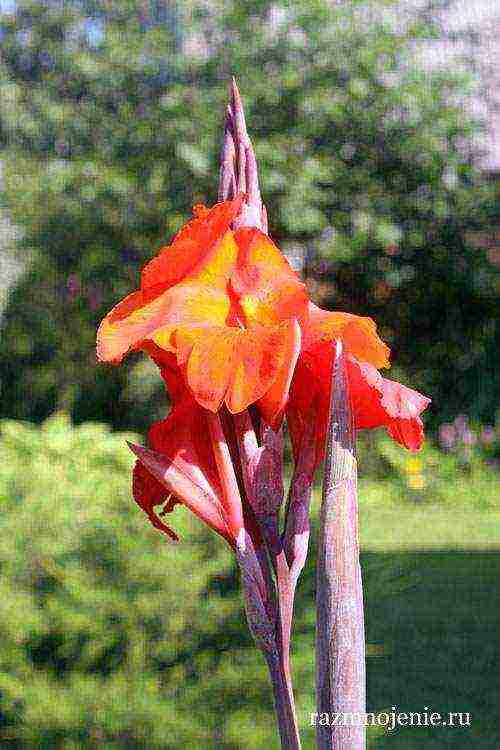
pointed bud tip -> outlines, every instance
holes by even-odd
[[[241,97],[234,75],[231,80],[230,89],[230,98],[231,104],[229,105],[231,110],[232,116],[235,117],[242,111],[242,102]]]
[[[143,450],[142,446],[137,445],[127,440],[126,442],[130,450],[138,457],[140,457],[141,450]]]
[[[155,451],[149,449],[143,446],[135,444],[129,441],[127,441],[128,446],[145,467],[150,470],[153,475],[159,478],[165,468],[164,464],[166,460],[164,456]]]
[[[247,146],[248,137],[242,99],[234,77],[233,76],[231,83],[231,107],[236,138],[242,146]]]

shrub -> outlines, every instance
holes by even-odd
[[[131,435],[113,433],[105,426],[90,422],[74,428],[65,416],[59,414],[39,426],[7,420],[1,424],[0,459],[0,495],[2,499],[0,634],[0,735],[2,747],[10,743],[23,747],[182,747],[231,748],[239,746],[234,738],[252,729],[252,739],[244,747],[262,747],[275,733],[265,667],[246,632],[231,552],[187,514],[176,510],[175,526],[184,538],[181,544],[171,548],[131,500],[130,481],[131,458],[124,441]]]

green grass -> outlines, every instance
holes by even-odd
[[[386,508],[362,507],[360,514],[360,538],[362,549],[366,551],[382,551],[386,552],[420,550],[495,551],[500,552],[500,512],[494,511],[461,508],[457,510],[426,505],[422,507],[409,508],[405,506],[396,509]]]
[[[498,553],[454,551],[367,553],[362,555],[366,600],[366,626],[368,650],[368,708],[375,711],[389,710],[394,704],[400,712],[421,711],[426,707],[441,714],[453,711],[471,712],[472,728],[412,727],[402,729],[396,734],[371,735],[370,748],[409,748],[500,748],[500,731],[498,727],[498,708],[500,697],[499,665],[500,639],[498,624],[500,612],[497,583],[500,575],[500,557]]]
[[[361,561],[364,583],[367,649],[367,681],[368,711],[390,711],[393,705],[401,712],[423,712],[425,708],[443,714],[454,711],[471,712],[472,727],[408,727],[389,732],[381,728],[369,729],[369,750],[402,750],[450,748],[461,750],[472,747],[487,750],[500,747],[499,711],[500,699],[500,599],[497,592],[500,575],[500,516],[497,512],[424,506],[376,509],[368,503],[360,512]],[[314,592],[314,565],[311,559],[299,596],[298,613],[310,602]],[[306,726],[307,717],[303,716],[306,748],[314,748],[313,732]]]

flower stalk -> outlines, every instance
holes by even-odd
[[[330,403],[330,422],[327,436],[325,466],[318,546],[317,570],[316,621],[316,677],[317,711],[330,717],[334,714],[345,713],[357,715],[360,719],[345,726],[331,722],[317,727],[317,750],[363,750],[366,745],[365,728],[363,720],[366,709],[365,686],[365,642],[362,579],[359,558],[357,488],[357,465],[355,451],[355,430],[344,356],[340,340],[336,345]]]
[[[289,652],[295,587],[292,583],[290,572],[279,530],[279,511],[283,501],[282,467],[283,455],[283,439],[281,430],[277,434],[259,420],[261,433],[258,437],[247,409],[246,410],[233,418],[242,470],[242,476],[247,500],[255,515],[274,573],[278,603],[273,638],[263,639],[260,634],[269,630],[265,622],[265,607],[256,605],[255,583],[247,570],[252,555],[239,555],[238,560],[242,573],[242,580],[248,624],[256,643],[265,657],[273,689],[276,712],[282,747],[288,750],[297,750],[301,747],[294,701]],[[235,228],[256,227],[267,233],[267,214],[261,199],[256,159],[247,131],[242,101],[234,78],[231,87],[231,101],[227,113],[221,157],[219,200],[224,201],[234,197],[239,192],[246,192],[246,198],[240,214],[234,222]]]

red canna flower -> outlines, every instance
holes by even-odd
[[[300,344],[300,329],[297,321],[307,305],[305,287],[278,249],[263,232],[255,228],[242,228],[233,232],[229,227],[241,209],[244,197],[240,195],[233,200],[217,204],[211,210],[195,207],[196,217],[179,232],[170,246],[166,248],[143,269],[140,290],[125,298],[103,319],[98,332],[97,352],[100,360],[118,363],[129,350],[145,349],[153,344],[163,351],[173,353],[196,402],[210,411],[217,412],[224,402],[231,413],[241,412],[251,404],[263,400],[263,408],[272,416],[283,409]]]
[[[225,537],[232,532],[225,527],[220,504],[221,492],[214,460],[200,442],[208,418],[204,411],[215,413],[224,405],[235,415],[255,403],[265,421],[277,430],[286,412],[296,458],[310,421],[314,422],[315,467],[322,458],[328,421],[333,341],[340,340],[347,356],[349,381],[356,426],[362,428],[385,426],[392,437],[411,450],[419,449],[424,435],[420,416],[430,399],[380,376],[376,369],[389,366],[389,349],[378,337],[374,321],[347,313],[323,311],[308,300],[304,285],[275,245],[259,228],[247,227],[231,230],[246,200],[243,194],[209,208],[195,206],[195,216],[142,271],[141,289],[125,298],[104,318],[98,332],[98,356],[102,361],[118,362],[129,350],[143,349],[158,363],[175,405],[169,417],[152,428],[148,439],[156,452],[171,459],[170,474],[179,469],[179,455],[188,455],[191,481],[195,465],[208,484],[197,488],[194,512],[201,516],[204,508],[211,508],[204,520]],[[173,507],[169,492],[154,484],[160,468],[155,464],[146,476],[144,454],[134,476],[135,497],[157,527],[173,535],[152,508],[163,502],[167,511]]]
[[[146,349],[150,345],[175,354],[177,362],[196,401],[206,409],[216,413],[224,402],[231,413],[239,413],[255,402],[266,421],[276,427],[281,422],[296,361],[300,350],[301,328],[307,334],[306,347],[323,338],[341,335],[348,350],[377,366],[385,364],[388,350],[376,335],[374,323],[369,319],[343,313],[325,313],[308,302],[305,287],[279,250],[259,228],[247,227],[231,230],[244,204],[244,195],[217,205],[210,209],[195,207],[196,217],[177,234],[171,245],[163,249],[142,271],[141,289],[125,298],[103,319],[98,332],[97,352],[100,360],[118,363],[129,350]],[[308,324],[312,318],[315,322],[314,328]]]
[[[102,361],[118,362],[131,349],[172,355],[179,383],[184,382],[183,406],[191,392],[190,415],[195,414],[195,404],[215,414],[224,403],[233,415],[256,403],[265,421],[277,430],[286,410],[295,451],[301,441],[307,420],[314,419],[318,462],[321,458],[326,430],[333,340],[340,340],[349,359],[349,375],[357,428],[386,426],[390,435],[410,449],[419,449],[424,434],[419,416],[430,400],[382,377],[373,369],[389,366],[389,349],[378,337],[374,321],[347,313],[321,310],[308,300],[303,283],[268,236],[255,227],[231,230],[246,200],[242,194],[231,200],[217,204],[211,209],[195,206],[195,217],[142,270],[141,289],[125,298],[104,318],[98,332],[98,356]],[[167,422],[174,423],[175,410]]]

